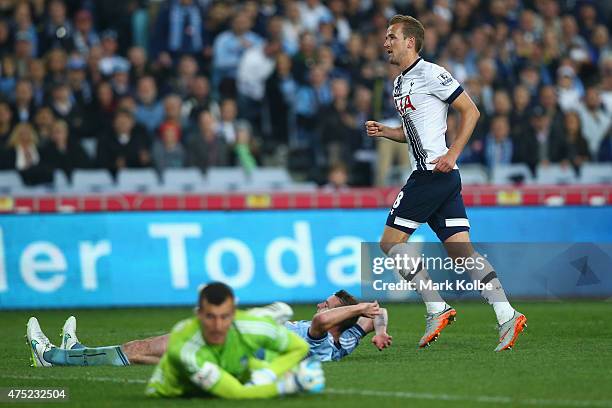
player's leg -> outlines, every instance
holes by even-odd
[[[518,337],[526,326],[527,320],[525,316],[514,309],[509,302],[502,285],[493,267],[487,259],[474,250],[470,240],[469,232],[463,231],[455,234],[447,238],[444,243],[448,253],[453,259],[460,258],[466,259],[471,258],[479,261],[468,263],[471,267],[465,269],[473,281],[478,281],[483,284],[488,284],[492,289],[483,289],[480,293],[483,298],[493,307],[499,326],[499,344],[494,351],[502,351],[513,347]],[[482,267],[476,267],[476,265],[482,265]]]
[[[413,172],[407,183],[397,197],[389,214],[380,244],[382,250],[390,257],[411,258],[420,258],[419,249],[407,242],[411,234],[437,210],[440,200],[439,192],[432,188],[432,172]],[[431,285],[431,279],[427,271],[422,264],[418,264],[414,270],[405,270],[398,271],[407,281],[412,282],[425,303],[427,311],[425,332],[419,343],[419,347],[424,347],[437,339],[441,331],[455,319],[456,311],[445,302],[437,291]]]
[[[157,364],[167,349],[169,334],[164,334],[166,335],[157,336],[139,340],[130,341],[122,345],[122,349],[131,364]]]
[[[466,259],[470,257],[479,258],[485,267],[480,269],[476,268],[465,268],[471,279],[491,284],[492,290],[484,290],[480,293],[494,309],[500,328],[500,344],[495,351],[500,351],[512,347],[518,336],[523,329],[526,319],[523,315],[515,311],[508,301],[502,286],[491,264],[474,250],[469,237],[470,225],[461,194],[461,182],[458,170],[453,170],[445,179],[448,184],[451,193],[428,222],[430,226],[444,245],[450,257],[455,259],[459,257]],[[512,331],[508,327],[516,330]]]
[[[130,341],[120,346],[109,346],[112,347],[120,347],[123,354],[126,357],[128,364],[157,364],[166,350],[168,335],[164,335],[149,338]],[[95,349],[85,346],[78,341],[76,330],[76,317],[70,316],[64,324],[61,336],[62,341],[59,349],[73,350],[84,349],[89,350],[87,354],[91,354],[90,351]],[[124,360],[114,360],[118,363],[122,363]],[[117,364],[121,366],[126,364]]]
[[[259,317],[265,317],[270,318],[280,325],[285,325],[283,324],[292,319],[293,315],[293,309],[287,304],[283,302],[274,302],[274,303],[260,307],[258,307],[247,309],[247,313]]]
[[[42,331],[36,317],[31,317],[27,324],[27,331],[26,335],[31,352],[32,361],[32,365],[36,367],[67,366],[78,366],[111,365],[119,366],[130,365],[120,346],[101,347],[95,348],[82,348],[70,350],[61,349],[52,344],[47,337]]]

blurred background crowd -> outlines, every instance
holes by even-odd
[[[426,29],[423,58],[446,67],[463,85],[481,110],[481,119],[459,162],[491,166],[524,162],[532,170],[555,162],[579,171],[584,162],[612,162],[612,48],[610,37],[612,10],[611,1],[543,0],[272,0],[246,1],[178,0],[0,0],[0,169],[17,169],[27,184],[48,183],[57,168],[69,175],[76,168],[103,168],[114,174],[124,168],[156,168],[197,167],[204,173],[209,167],[240,166],[248,172],[258,167],[283,166],[297,179],[354,186],[385,185],[393,165],[408,166],[407,146],[367,137],[363,124],[368,118],[400,126],[391,96],[393,80],[399,71],[387,63],[383,45],[388,20],[395,14],[410,14],[421,20]],[[452,144],[459,118],[449,112],[447,139]]]

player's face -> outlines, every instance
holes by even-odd
[[[228,332],[234,319],[235,311],[234,302],[232,298],[228,298],[226,301],[219,305],[213,305],[204,300],[198,312],[198,317],[202,327],[204,340],[205,340],[207,344],[219,345],[224,343]]]
[[[338,307],[342,304],[340,300],[337,296],[333,295],[331,295],[324,301],[318,304],[317,305],[317,312],[319,312],[330,309]]]
[[[389,57],[389,63],[395,65],[401,65],[401,61],[403,61],[407,55],[407,51],[409,46],[409,42],[412,38],[411,37],[405,38],[400,24],[394,24],[388,27],[384,45],[385,50]]]

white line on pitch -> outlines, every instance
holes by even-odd
[[[439,394],[403,391],[388,391],[353,389],[341,389],[327,388],[324,393],[335,395],[348,395],[370,397],[376,397],[423,400],[452,401],[467,401],[481,403],[514,404],[541,406],[545,405],[554,406],[589,407],[612,407],[612,401],[608,400],[582,400],[530,398],[520,399],[504,396],[491,396],[479,395],[469,396],[446,394]],[[0,379],[27,380],[53,380],[108,382],[114,383],[137,384],[147,384],[146,380],[138,379],[107,377],[48,377],[32,375],[10,375],[0,374]]]

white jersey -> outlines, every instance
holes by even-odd
[[[419,58],[395,79],[393,95],[396,108],[402,120],[404,133],[409,146],[412,170],[432,170],[436,165],[428,163],[436,158],[445,154],[448,150],[446,144],[445,135],[447,128],[447,117],[448,107],[463,91],[461,85],[442,67]]]

